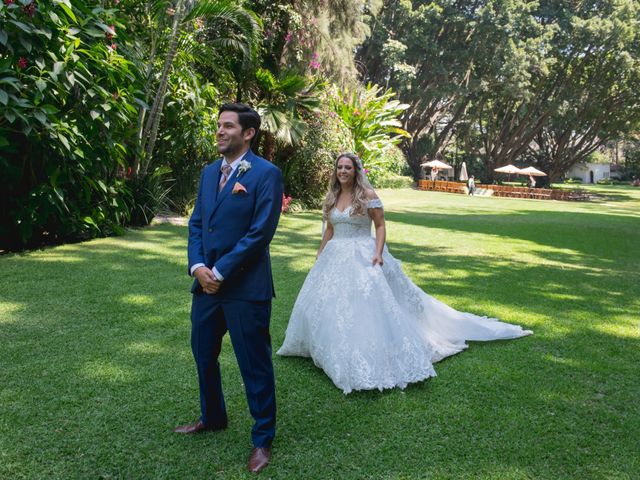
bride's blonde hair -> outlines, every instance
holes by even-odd
[[[341,189],[340,183],[337,177],[337,169],[338,161],[342,158],[348,158],[352,162],[354,169],[354,181],[351,202],[351,210],[350,215],[365,215],[367,210],[366,182],[364,180],[364,173],[362,170],[362,166],[357,156],[352,153],[346,152],[338,155],[335,161],[334,166],[329,184],[329,188],[323,206],[323,219],[327,219],[330,211],[336,206]]]

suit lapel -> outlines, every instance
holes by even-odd
[[[215,202],[210,218],[214,215],[216,211],[223,202],[231,193],[237,177],[238,177],[239,165],[234,171],[222,190],[219,193],[216,188],[216,193]],[[243,159],[253,163],[254,159],[254,155],[250,149],[244,157]],[[217,166],[217,172],[216,176],[217,180],[216,187],[219,185],[219,181],[221,176],[220,167],[221,169],[221,162]],[[243,177],[249,174],[250,170],[242,173]]]
[[[208,166],[205,172],[206,177],[202,179],[204,188],[202,194],[205,205],[212,206],[216,201],[218,193],[217,187],[219,183],[221,174],[220,169],[222,159],[219,159]]]

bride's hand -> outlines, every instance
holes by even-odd
[[[382,266],[384,262],[383,263],[383,259],[382,255],[378,254],[376,254],[373,258],[372,262],[373,266],[378,265]]]

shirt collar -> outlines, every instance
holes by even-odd
[[[247,154],[248,150],[246,152],[236,159],[230,163],[228,163],[227,157],[223,157],[223,165],[226,164],[230,165],[232,173],[237,168],[239,164],[244,158]]]

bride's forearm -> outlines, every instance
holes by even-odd
[[[382,255],[386,238],[386,229],[384,225],[376,226],[375,232],[376,244],[376,252],[378,255]]]

